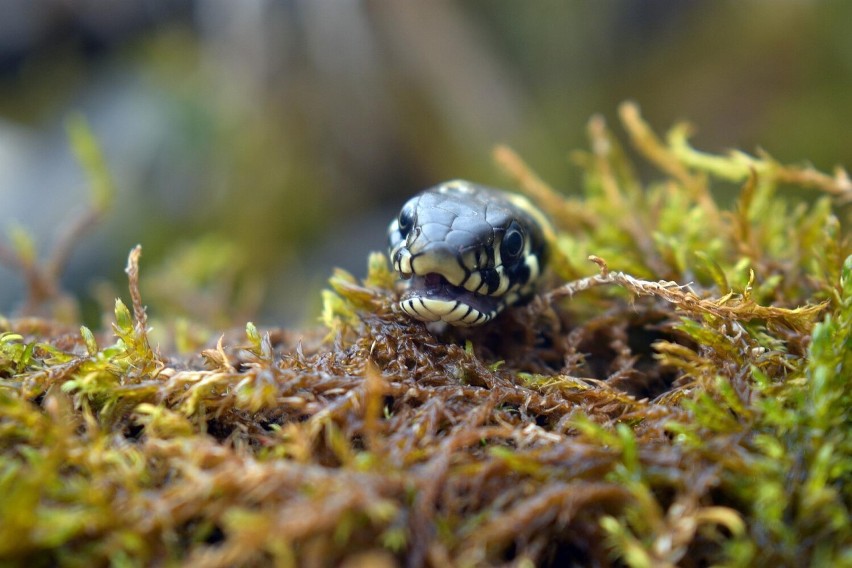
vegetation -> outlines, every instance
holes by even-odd
[[[553,278],[540,297],[486,327],[432,333],[394,308],[395,280],[382,253],[371,255],[366,280],[336,270],[323,297],[323,331],[259,330],[249,323],[242,337],[229,333],[195,357],[164,352],[153,345],[139,286],[139,247],[130,253],[130,308],[116,300],[112,334],[73,329],[48,319],[0,317],[0,558],[9,564],[54,565],[393,565],[762,566],[852,566],[852,390],[852,260],[846,215],[852,184],[842,169],[831,175],[778,163],[767,155],[707,155],[688,146],[686,126],[675,126],[663,143],[643,121],[634,105],[624,104],[620,115],[634,150],[625,150],[598,116],[589,122],[590,150],[573,155],[586,174],[581,197],[566,197],[550,189],[509,148],[497,149],[497,162],[555,221]],[[79,126],[74,141],[92,174],[99,215],[110,186],[93,146]],[[55,271],[41,270],[23,245],[1,251],[0,259],[26,268],[32,282],[49,282]],[[742,185],[733,207],[725,210],[713,197],[719,187],[732,182]],[[635,171],[654,165],[653,181],[644,185]],[[59,294],[48,294],[30,293],[36,303]]]

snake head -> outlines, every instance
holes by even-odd
[[[427,322],[440,321],[462,326],[477,325],[491,320],[508,305],[524,300],[533,293],[535,282],[545,265],[545,241],[541,224],[545,217],[522,197],[456,179],[426,190],[407,201],[388,229],[389,252],[394,268],[409,285],[399,301],[400,308],[411,317]]]

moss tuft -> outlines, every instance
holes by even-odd
[[[646,182],[601,117],[589,121],[590,150],[572,155],[585,174],[582,195],[569,198],[553,190],[509,148],[497,148],[496,161],[555,221],[553,275],[539,298],[480,329],[453,329],[434,335],[395,309],[396,285],[384,254],[371,255],[365,280],[335,270],[323,295],[322,332],[262,330],[250,323],[193,356],[160,352],[152,346],[139,287],[139,247],[130,253],[130,303],[116,301],[112,336],[29,317],[0,320],[0,560],[20,565],[332,565],[347,561],[396,565],[494,565],[499,564],[669,566],[839,566],[852,564],[852,390],[852,252],[848,235],[849,177],[840,169],[832,175],[779,163],[766,154],[707,155],[689,147],[684,124],[660,139],[630,103],[619,113],[634,151],[658,172]],[[104,171],[84,131],[75,126],[76,143],[91,171]],[[728,210],[713,198],[717,185],[741,182],[739,197]],[[107,177],[92,175],[95,210],[109,202]]]

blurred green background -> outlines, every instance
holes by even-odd
[[[707,151],[765,148],[783,162],[809,161],[822,170],[852,163],[852,2],[675,0],[422,2],[307,0],[100,0],[96,1],[4,0],[0,28],[0,239],[25,228],[44,257],[89,198],[85,177],[69,146],[65,126],[69,114],[82,112],[101,144],[118,190],[112,209],[75,247],[61,284],[82,300],[85,320],[91,324],[118,293],[126,297],[124,266],[129,248],[141,242],[143,297],[155,317],[184,317],[215,328],[253,319],[263,324],[296,326],[315,321],[321,288],[334,265],[363,274],[369,250],[384,249],[385,227],[407,195],[446,179],[459,177],[499,186],[509,183],[491,163],[491,149],[496,142],[510,144],[548,181],[565,192],[575,191],[581,177],[566,155],[585,144],[585,123],[592,114],[603,113],[614,126],[617,103],[632,98],[659,131],[684,118],[698,126],[693,144]],[[26,295],[20,274],[0,265],[0,314],[14,315]]]

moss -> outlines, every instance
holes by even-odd
[[[0,557],[8,563],[34,565],[202,564],[212,566],[357,562],[422,565],[556,564],[654,566],[835,566],[852,564],[852,434],[850,428],[852,357],[852,266],[845,205],[852,188],[842,169],[831,175],[737,152],[719,157],[691,149],[680,125],[662,142],[629,103],[620,112],[634,152],[657,168],[657,177],[645,183],[601,118],[589,121],[590,151],[573,155],[586,174],[582,196],[567,198],[553,191],[508,148],[497,149],[496,160],[555,220],[553,277],[541,296],[486,327],[432,334],[394,309],[395,283],[383,254],[371,255],[364,281],[336,270],[324,295],[323,331],[259,330],[249,323],[242,338],[229,334],[193,357],[153,349],[139,287],[139,248],[130,253],[130,307],[117,300],[112,335],[71,329],[51,320],[0,318],[0,525]],[[725,210],[713,198],[714,184],[731,181],[743,184],[735,205]],[[780,186],[811,193],[781,198]]]

